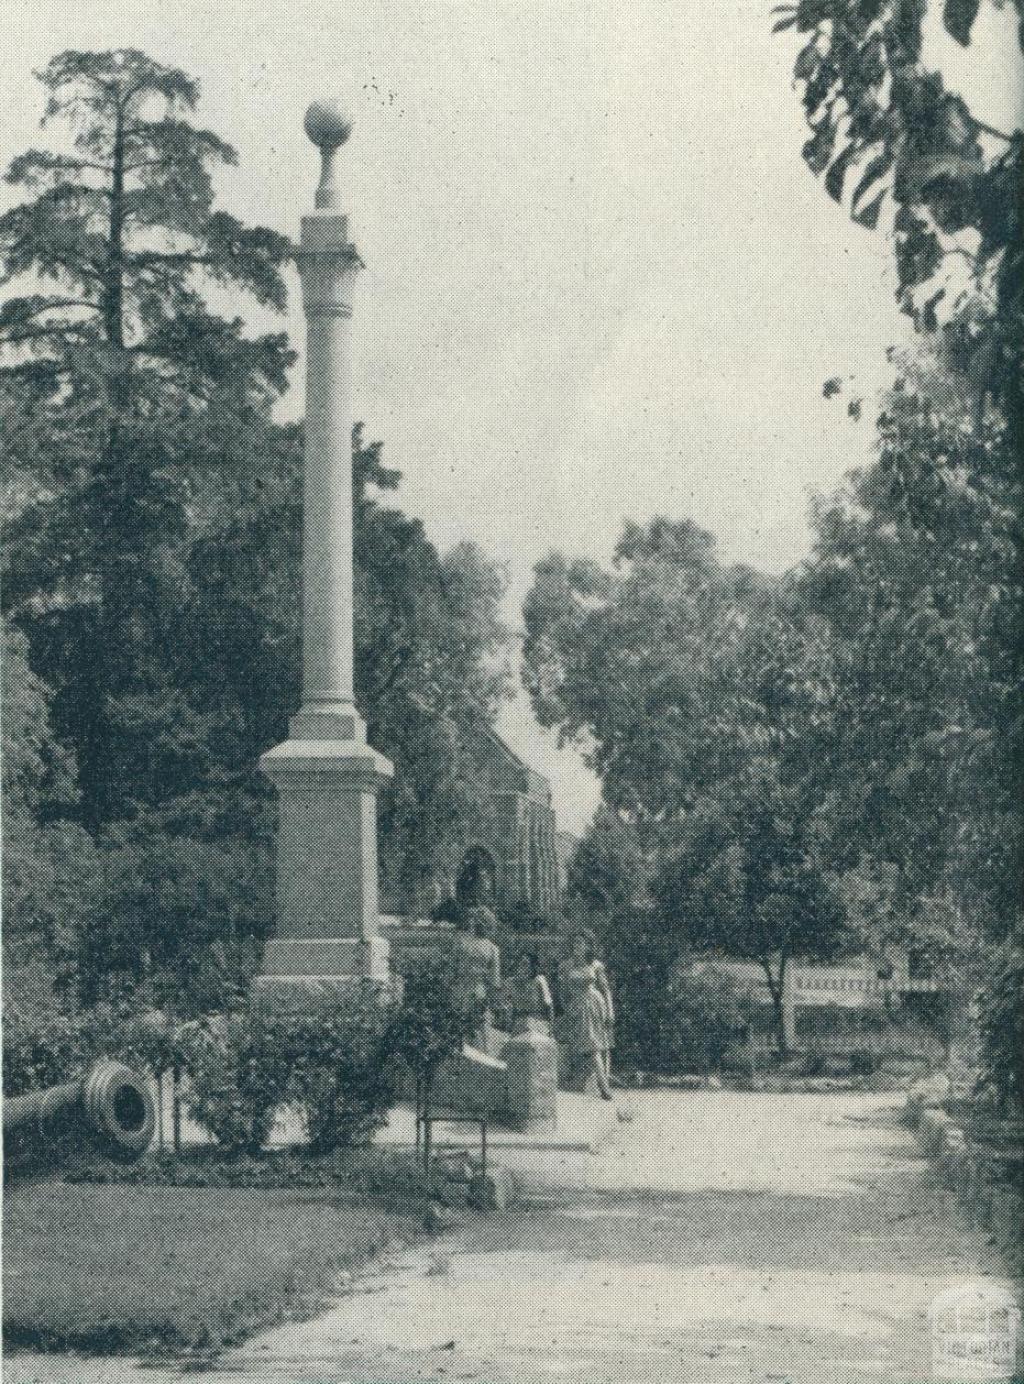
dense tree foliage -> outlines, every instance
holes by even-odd
[[[843,939],[842,913],[836,902],[829,847],[835,841],[822,745],[831,732],[834,672],[826,622],[803,609],[788,585],[718,561],[711,537],[692,524],[658,519],[645,528],[628,525],[611,571],[551,556],[539,565],[525,608],[524,674],[539,720],[582,743],[601,778],[608,811],[582,846],[573,868],[575,896],[597,916],[626,917],[638,900],[637,876],[649,884],[666,944],[654,947],[662,974],[688,948],[718,948],[760,961],[776,1003],[779,1045],[784,971],[792,955],[832,955]]]
[[[561,741],[577,740],[602,779],[606,802],[646,838],[687,807],[704,784],[727,776],[756,745],[759,730],[736,703],[736,678],[731,674],[742,654],[746,613],[771,605],[772,583],[749,569],[723,567],[714,555],[714,538],[691,523],[656,520],[647,528],[627,524],[611,572],[587,561],[567,562],[555,553],[539,564],[525,607],[524,677],[540,724],[557,729]]]
[[[729,975],[712,967],[694,973],[690,969],[675,967],[665,991],[661,1052],[662,1060],[670,1071],[698,1071],[703,1077],[720,1068],[730,1049],[736,1046],[750,1024],[750,1011],[743,994]]]
[[[787,968],[794,957],[830,960],[855,941],[847,935],[843,911],[836,895],[830,857],[818,833],[823,794],[808,801],[806,786],[781,783],[774,767],[764,765],[705,794],[680,823],[654,886],[663,919],[676,926],[692,948],[713,949],[761,964],[771,994],[778,1047],[785,1054],[786,1038],[783,1026],[783,992]]]
[[[26,638],[20,632],[4,626],[2,674],[4,878],[4,952],[5,1012],[11,1017],[7,1003],[21,990],[45,998],[49,989],[73,976],[79,929],[89,921],[88,911],[98,895],[98,861],[90,836],[79,826],[60,814],[74,807],[77,795],[75,767],[68,750],[55,740],[50,722],[51,693],[28,666]]]
[[[579,843],[568,864],[567,897],[570,909],[588,919],[609,918],[620,912],[643,907],[649,900],[651,861],[643,849],[633,826],[603,804],[598,808],[586,835]]]
[[[1010,434],[994,404],[979,418],[970,390],[947,366],[910,352],[877,420],[878,458],[814,507],[815,543],[811,557],[778,583],[717,564],[709,540],[685,524],[628,528],[611,572],[551,556],[540,565],[527,604],[526,678],[538,716],[584,746],[603,778],[606,807],[576,856],[573,895],[602,929],[630,996],[632,974],[663,991],[676,947],[715,948],[762,963],[778,1011],[786,963],[792,956],[827,958],[848,947],[909,954],[965,996],[989,977],[993,958],[1007,974],[1006,948],[1019,918],[1024,836],[1019,807],[1024,731],[1020,699],[1024,560],[1021,482],[1007,459]]]
[[[1018,922],[1015,932],[1006,938],[992,958],[982,1013],[981,1030],[984,1080],[992,1090],[998,1105],[1006,1113],[1024,1111],[1024,1005],[1020,1002],[1024,989],[1024,930]]]
[[[878,419],[879,460],[819,514],[820,547],[808,581],[833,612],[839,641],[847,652],[842,750],[849,818],[864,851],[847,884],[848,899],[914,946],[936,955],[966,990],[980,983],[989,1074],[1003,1095],[1021,1090],[1019,1043],[1005,1021],[1009,978],[1018,974],[1024,848],[1020,810],[1024,749],[1022,716],[1024,573],[1021,515],[1024,445],[1024,130],[996,128],[955,89],[957,75],[927,70],[923,57],[929,7],[921,0],[800,0],[778,6],[778,26],[805,36],[794,70],[812,133],[803,156],[833,198],[846,204],[857,222],[891,232],[900,302],[923,337],[918,359],[901,362],[899,383]],[[984,0],[944,0],[940,18],[949,36],[970,51]],[[1024,52],[1024,5],[1010,0],[1019,15],[1018,44]]]
[[[81,775],[79,817],[91,831],[125,815],[126,801],[144,811],[194,779],[207,724],[180,696],[167,655],[178,646],[179,631],[170,617],[179,608],[184,542],[197,521],[253,491],[268,450],[269,406],[282,390],[292,355],[282,334],[247,338],[239,318],[225,319],[210,309],[211,291],[220,285],[276,309],[286,300],[281,268],[289,243],[266,228],[247,228],[213,207],[212,170],[236,158],[229,145],[191,122],[199,89],[186,75],[129,50],[101,54],[63,53],[39,74],[48,95],[45,120],[61,122],[70,151],[32,150],[12,161],[6,180],[30,196],[0,219],[3,280],[13,287],[2,312],[5,387],[20,397],[32,427],[8,437],[8,467],[32,479],[29,501],[11,523],[4,598],[17,616],[31,609],[32,662],[54,689],[53,717],[57,734],[74,744]],[[177,702],[176,732],[167,734],[167,708]]]
[[[919,914],[920,929],[938,899],[974,922],[982,937],[1002,937],[1018,907],[1023,844],[1018,794],[1024,731],[1020,701],[1022,630],[1022,494],[1019,479],[1006,462],[1007,435],[992,409],[980,428],[952,376],[919,368],[905,371],[878,418],[879,459],[818,508],[816,551],[799,578],[804,599],[831,621],[839,671],[834,770],[844,828],[859,857],[898,869],[888,884],[894,917]]]
[[[813,556],[778,584],[715,563],[707,536],[666,520],[626,531],[612,573],[553,556],[540,566],[527,605],[526,680],[539,718],[584,745],[603,780],[605,803],[644,846],[655,917],[665,932],[763,961],[776,1001],[787,954],[824,955],[846,944],[901,948],[965,993],[982,984],[989,1065],[1002,1092],[1021,1089],[1007,1073],[1017,1030],[1005,1021],[1019,928],[1024,839],[1021,816],[1024,553],[1022,542],[1024,266],[1020,227],[1024,134],[994,128],[923,62],[924,0],[798,0],[777,6],[777,28],[804,36],[794,71],[811,132],[802,154],[829,194],[866,228],[884,227],[893,240],[899,302],[921,332],[921,347],[896,359],[897,379],[877,418],[878,458],[815,506]],[[604,883],[579,895],[596,913],[630,873],[603,827],[582,849]],[[956,42],[969,48],[981,0],[946,0],[941,20]],[[633,925],[638,946],[650,946],[649,930]]]
[[[240,319],[219,317],[209,305],[218,287],[244,292],[259,305],[283,307],[286,239],[264,228],[246,228],[213,206],[212,172],[235,157],[229,145],[192,122],[199,88],[184,74],[128,49],[112,53],[62,53],[39,74],[48,96],[44,121],[58,123],[57,149],[33,150],[13,160],[6,179],[28,197],[0,218],[0,249],[8,294],[1,315],[9,519],[4,588],[5,612],[27,637],[29,666],[52,689],[51,718],[55,741],[72,753],[77,769],[74,803],[63,810],[103,848],[103,867],[96,894],[77,932],[83,994],[95,998],[98,971],[162,972],[172,993],[184,979],[171,963],[187,956],[205,968],[210,944],[256,932],[266,888],[242,804],[210,799],[200,788],[229,709],[189,697],[189,555],[197,537],[259,493],[262,469],[276,466],[282,448],[269,413],[293,357],[282,334],[246,337]]]

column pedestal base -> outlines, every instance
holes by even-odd
[[[261,766],[277,787],[279,799],[277,854],[277,935],[266,943],[262,971],[254,983],[253,1000],[260,1007],[310,1010],[337,1005],[365,981],[387,986],[390,980],[388,941],[378,934],[376,794],[393,772],[390,763],[360,739],[290,739],[261,757]],[[311,730],[328,721],[328,716],[303,712],[293,720],[292,729]],[[357,721],[352,728],[358,736],[361,726]]]

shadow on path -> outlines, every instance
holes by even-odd
[[[452,1235],[361,1276],[351,1293],[318,1320],[279,1328],[220,1360],[212,1374],[242,1384],[403,1384],[423,1380],[510,1384],[573,1381],[812,1384],[917,1384],[932,1378],[928,1306],[941,1289],[999,1271],[988,1246],[965,1222],[897,1122],[893,1096],[802,1097],[665,1092],[632,1097],[632,1119],[598,1157],[509,1158],[534,1200],[493,1217],[467,1218]],[[153,1374],[33,1374],[22,1370],[6,1376],[12,1384],[78,1380],[82,1384],[164,1383]]]

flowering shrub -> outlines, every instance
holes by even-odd
[[[396,1074],[390,1037],[393,1014],[390,1005],[383,1004],[376,988],[369,985],[364,992],[352,996],[339,1011],[294,1022],[281,1034],[285,1048],[293,1053],[289,1097],[300,1107],[312,1152],[320,1153],[367,1142],[384,1123],[396,1095]]]
[[[277,1107],[284,1099],[288,1077],[287,1061],[252,1023],[247,1011],[215,1018],[191,1027],[183,1055],[183,1068],[189,1078],[185,1102],[191,1115],[215,1140],[222,1151],[230,1156],[258,1152],[269,1134]]]
[[[314,1153],[327,1153],[339,1147],[367,1142],[383,1123],[396,1092],[390,1038],[394,1008],[371,983],[347,995],[337,1009],[306,1014],[245,1011],[196,1026],[184,1059],[190,1087],[185,1101],[191,1114],[229,1155],[258,1152],[270,1132],[276,1110],[284,1104],[298,1108]]]

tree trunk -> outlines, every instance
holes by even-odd
[[[423,1097],[423,1118],[424,1143],[423,1148],[424,1168],[427,1174],[428,1186],[429,1182],[432,1151],[432,1126],[430,1118],[432,1111],[432,1092],[434,1076],[432,1071],[424,1076],[422,1085]]]
[[[113,352],[113,359],[107,374],[107,398],[110,411],[106,454],[102,463],[105,479],[116,484],[122,477],[124,423],[130,400],[130,388],[125,357],[124,282],[125,164],[124,132],[125,112],[119,101],[115,116],[111,171],[111,192],[105,265],[103,274],[102,313],[106,339]]]
[[[790,1055],[785,1030],[784,1006],[783,1002],[785,977],[788,958],[784,952],[780,958],[778,978],[773,975],[770,959],[762,958],[761,963],[765,972],[772,1003],[774,1024],[780,1059],[784,1060]]]
[[[125,113],[123,105],[118,101],[115,117],[111,169],[111,194],[106,261],[103,292],[103,317],[105,334],[108,342],[119,350],[123,349],[125,343],[123,313],[123,260],[125,169],[124,129]]]
[[[131,383],[125,345],[125,107],[120,92],[115,96],[109,185],[110,201],[100,299],[102,329],[107,348],[103,365],[103,385],[107,415],[101,450],[95,459],[85,500],[95,538],[94,560],[99,596],[92,657],[93,677],[86,703],[79,708],[82,723],[80,763],[83,791],[80,808],[83,823],[92,833],[100,829],[111,815],[112,806],[107,765],[111,755],[111,731],[107,705],[118,679],[122,677],[126,627],[132,616],[130,540],[136,520],[128,478],[131,461],[128,421],[131,405]]]
[[[182,1142],[180,1081],[181,1074],[179,1065],[175,1064],[172,1068],[172,1136],[173,1148],[175,1155],[180,1155]]]

